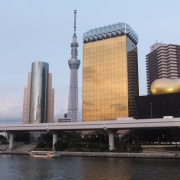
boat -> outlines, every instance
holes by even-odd
[[[58,157],[61,155],[59,154],[55,151],[32,151],[29,153],[31,157],[40,158],[53,158]]]

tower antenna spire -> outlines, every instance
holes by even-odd
[[[77,10],[74,10],[74,35],[76,35],[76,18]]]
[[[68,107],[67,118],[71,119],[72,122],[76,122],[77,121],[78,103],[78,69],[80,65],[80,60],[77,59],[78,53],[78,46],[76,32],[76,18],[77,10],[74,10],[74,35],[72,36],[71,51],[71,59],[68,60],[69,67],[71,72],[70,73],[70,85],[69,92]]]

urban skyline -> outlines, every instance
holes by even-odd
[[[33,2],[6,2],[1,2],[0,11],[0,20],[1,24],[0,37],[1,41],[0,46],[1,51],[0,55],[1,67],[3,67],[0,73],[0,102],[3,105],[0,110],[0,123],[4,123],[9,121],[14,122],[22,122],[23,89],[26,85],[27,81],[27,74],[30,70],[30,66],[32,62],[38,60],[50,63],[50,70],[53,74],[53,86],[56,92],[55,97],[55,120],[61,115],[67,111],[69,82],[69,69],[67,63],[67,59],[69,59],[69,42],[71,41],[72,27],[73,22],[72,13],[74,9],[78,9],[78,31],[77,36],[81,39],[83,33],[89,29],[120,22],[125,22],[131,25],[136,31],[139,36],[138,50],[139,68],[139,75],[140,95],[147,94],[146,89],[146,79],[145,56],[149,51],[149,47],[157,41],[169,44],[179,44],[178,37],[180,27],[178,27],[176,18],[179,12],[178,7],[179,1],[173,3],[160,1],[153,1],[143,4],[143,1],[133,2],[122,2],[114,1],[114,3],[107,1],[103,3],[94,1],[97,7],[87,8],[92,6],[93,2],[87,2],[77,1],[72,3],[55,1],[50,3],[46,1]],[[82,66],[79,70],[79,97],[81,97],[82,77]],[[79,40],[79,59],[82,59],[82,41]],[[162,13],[168,11],[168,14]],[[80,118],[81,112],[78,113]],[[78,104],[81,105],[81,100]],[[168,28],[170,27],[177,27],[175,28]],[[151,11],[152,7],[154,11]],[[109,11],[112,13],[107,13]]]

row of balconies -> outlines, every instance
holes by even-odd
[[[166,59],[162,58],[159,58],[158,61],[158,63],[153,63],[155,64],[151,63],[146,63],[146,67],[153,66],[153,65],[156,66],[157,64],[160,65],[165,65],[166,66],[170,64],[171,65],[176,66],[177,64],[177,59],[173,58]]]
[[[158,62],[158,67],[167,67],[167,64],[163,62],[163,64],[161,61],[159,64]]]
[[[178,71],[177,70],[177,66],[167,66],[167,70],[171,70],[170,69]]]
[[[176,50],[176,46],[172,45],[168,45],[170,46],[167,46],[167,50]]]
[[[167,73],[167,71],[166,70],[162,70],[161,72],[160,70],[158,74],[161,75],[166,75]]]
[[[168,58],[167,56],[167,62],[171,61],[176,62],[177,61],[177,57],[173,57],[169,56]]]
[[[157,51],[157,56],[162,55],[166,55],[166,51],[164,51],[160,50],[162,51]]]
[[[178,59],[176,58],[168,58],[167,61],[168,65],[170,63],[174,64],[172,63],[177,64]]]
[[[167,48],[167,53],[176,53],[176,48]]]
[[[167,71],[167,66],[161,65],[159,67],[158,65],[158,69],[159,73],[161,71]]]
[[[167,53],[176,53],[176,48],[168,48],[167,51]]]
[[[156,58],[157,60],[162,59],[166,60],[167,58],[166,54],[165,56],[159,56]]]
[[[177,71],[171,70],[166,73],[169,75],[171,74],[172,75],[177,75],[178,74]]]
[[[151,71],[147,70],[147,75],[154,76],[156,75],[157,77],[158,73],[157,71]]]
[[[162,75],[158,77],[161,79],[164,78],[168,78],[168,76],[166,75]]]
[[[167,54],[163,52],[159,52],[158,54],[157,52],[157,57],[162,56],[167,56]]]
[[[155,63],[150,63],[148,64],[149,68],[153,68],[158,67],[158,63],[157,62]]]
[[[177,56],[176,53],[170,52],[168,54],[167,52],[167,57],[171,57],[169,56],[176,57]]]

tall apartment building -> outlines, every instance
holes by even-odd
[[[180,77],[180,45],[166,44],[159,43],[155,43],[154,45],[150,47],[150,53],[146,55],[146,62],[147,82],[147,91],[149,95],[151,93],[150,90],[151,85],[154,80],[164,78],[175,79]]]
[[[111,25],[90,30],[83,34],[83,40],[84,43],[83,48],[83,111],[82,113],[83,117],[83,121],[115,120],[115,119],[123,117],[135,117],[136,113],[135,96],[138,96],[139,92],[138,83],[138,68],[137,47],[138,39],[137,35],[128,24],[121,23]]]
[[[54,121],[54,90],[52,87],[52,75],[49,71],[49,64],[45,62],[41,62],[37,61],[32,63],[32,68],[31,73],[28,73],[28,85],[24,90],[23,114],[23,124],[36,123],[53,123]]]

